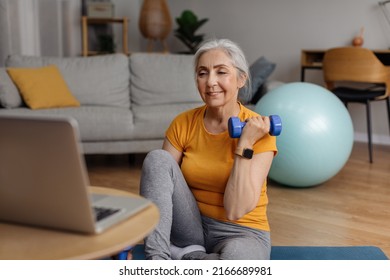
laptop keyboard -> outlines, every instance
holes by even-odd
[[[109,208],[101,207],[95,207],[97,206],[93,207],[95,214],[96,221],[99,221],[120,211],[120,209]]]

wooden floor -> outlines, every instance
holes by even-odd
[[[271,226],[272,245],[331,246],[370,245],[380,247],[390,258],[390,146],[374,146],[374,163],[370,164],[368,160],[367,143],[355,143],[350,159],[342,170],[334,177],[322,185],[308,188],[294,188],[281,186],[273,182],[269,182],[269,204],[268,213]],[[132,156],[130,164],[128,155],[112,155],[108,156],[92,155],[86,157],[91,185],[116,188],[138,193],[141,166],[145,155],[140,154]]]

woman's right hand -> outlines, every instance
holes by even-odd
[[[244,127],[243,128],[238,144],[238,146],[243,147],[253,147],[253,145],[265,135],[269,133],[270,129],[270,121],[269,117],[265,116],[255,116],[257,117],[253,117],[246,119],[246,123]]]

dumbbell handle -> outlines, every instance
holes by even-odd
[[[246,122],[242,122],[236,117],[231,117],[228,122],[228,129],[230,137],[235,138],[239,138],[241,135],[243,127],[246,125]],[[281,118],[277,115],[271,115],[269,116],[270,120],[270,129],[269,134],[273,136],[277,136],[281,134],[282,126]]]

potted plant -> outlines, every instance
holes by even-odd
[[[99,46],[99,51],[103,53],[115,53],[116,46],[115,45],[113,36],[109,34],[102,34],[98,36]]]
[[[209,20],[206,18],[199,20],[197,16],[193,12],[189,10],[182,11],[181,17],[176,18],[176,21],[179,27],[175,31],[174,35],[184,44],[189,48],[189,53],[195,53],[199,45],[203,40],[205,34],[200,34],[196,35],[195,33],[202,25]]]

